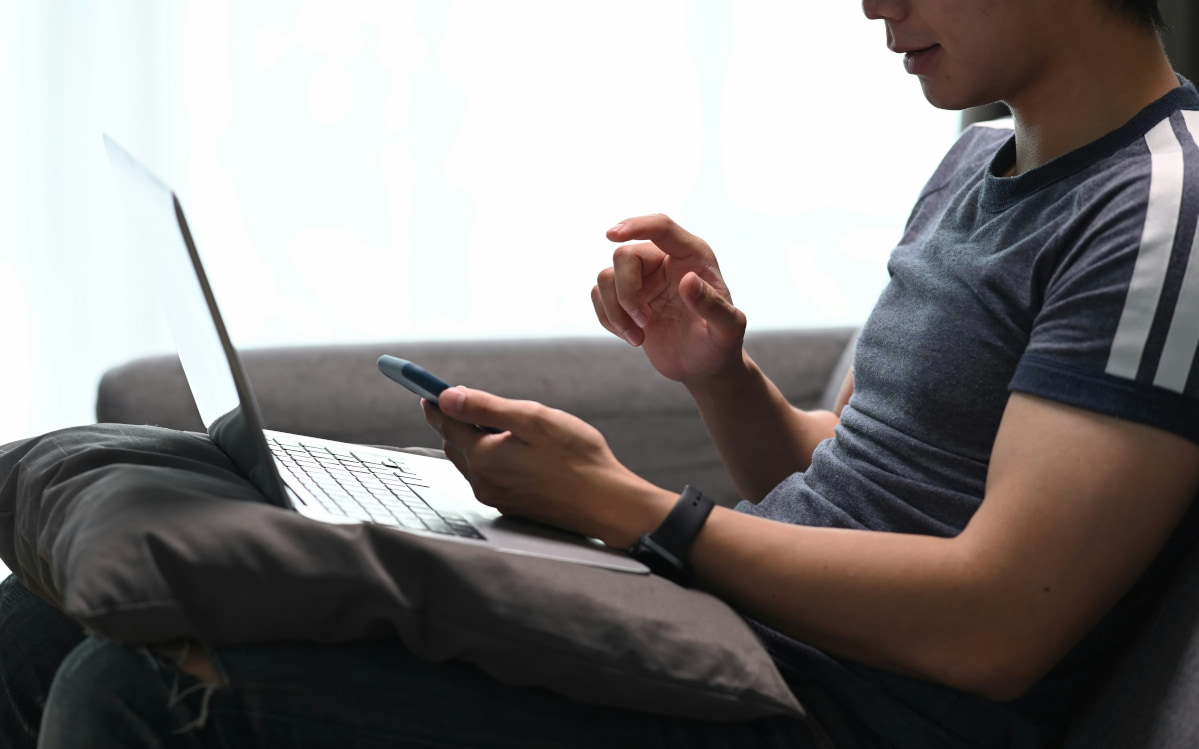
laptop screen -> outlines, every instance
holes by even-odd
[[[181,362],[198,411],[211,437],[273,505],[291,507],[263,435],[259,411],[238,356],[229,339],[181,207],[173,191],[106,135],[105,146],[127,208],[129,236],[135,244],[135,257],[154,270],[155,288],[174,338]]]

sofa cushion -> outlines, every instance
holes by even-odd
[[[399,637],[417,656],[433,661],[464,659],[509,684],[543,686],[578,700],[653,713],[718,720],[803,714],[761,643],[737,614],[714,596],[657,578],[498,552],[488,548],[402,533],[376,525],[328,525],[267,505],[205,435],[145,427],[100,425],[66,430],[0,448],[0,555],[29,588],[99,634],[121,641],[150,643],[188,637],[210,646],[273,640],[337,642],[376,637]]]

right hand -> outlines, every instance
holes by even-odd
[[[740,363],[746,320],[745,314],[734,306],[710,245],[660,214],[625,220],[607,232],[608,239],[615,242],[643,241],[619,246],[613,254],[613,266],[600,272],[591,296],[600,324],[634,346],[642,346],[654,367],[666,377],[686,384],[717,376]]]

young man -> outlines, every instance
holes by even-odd
[[[1044,746],[1059,734],[1079,692],[1199,527],[1199,514],[1187,512],[1199,488],[1199,146],[1199,94],[1174,76],[1155,31],[1156,7],[1145,0],[863,0],[864,13],[886,25],[887,42],[937,107],[961,108],[1002,100],[1013,110],[1013,130],[973,127],[955,145],[923,191],[889,264],[892,280],[860,334],[850,403],[837,415],[794,410],[742,350],[745,317],[733,304],[711,248],[661,215],[626,220],[607,233],[620,247],[591,295],[603,327],[643,349],[659,372],[689,388],[746,502],[735,510],[714,509],[685,555],[697,581],[750,615],[785,676],[844,745],[945,746]],[[425,404],[427,420],[444,436],[446,453],[488,504],[627,546],[660,525],[679,499],[620,466],[595,430],[562,412],[460,388],[442,394],[440,411]],[[476,699],[516,718],[477,742],[669,745],[818,745],[802,726],[781,721],[714,727],[548,703],[472,682]],[[148,747],[171,727],[119,677],[137,658],[120,646],[89,642],[75,651],[57,677],[45,725],[48,746],[77,746],[80,725]],[[279,663],[320,663],[322,676],[347,668],[411,686],[448,684],[453,667],[376,666],[380,644],[360,648],[264,647],[260,672],[266,678]],[[413,695],[414,710],[389,741],[469,742],[446,721],[422,722],[436,698]],[[233,711],[173,740],[196,742],[257,736]],[[347,704],[343,729],[372,724],[380,710]],[[502,434],[484,434],[468,424],[499,427]]]

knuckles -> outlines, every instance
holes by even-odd
[[[528,401],[522,404],[530,427],[534,430],[536,435],[542,438],[551,436],[554,430],[554,423],[562,412],[537,402]]]
[[[619,265],[626,262],[630,258],[635,257],[635,248],[638,246],[634,244],[623,244],[613,250],[612,258],[615,265]],[[607,271],[611,271],[613,277],[615,274],[614,267],[601,271],[601,275]]]

